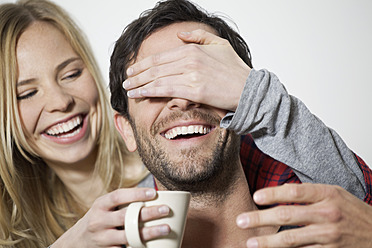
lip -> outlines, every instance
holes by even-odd
[[[85,113],[81,113],[66,118],[55,123],[51,125],[47,128],[41,133],[41,136],[56,143],[61,144],[71,144],[78,141],[84,137],[86,135],[88,127],[88,123],[89,115]],[[81,128],[80,129],[77,133],[69,137],[62,137],[52,136],[47,134],[46,131],[52,127],[61,123],[66,122],[76,117],[81,115],[83,119]]]

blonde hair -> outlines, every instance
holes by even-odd
[[[1,140],[0,167],[0,246],[23,247],[45,247],[51,244],[80,218],[87,210],[76,202],[65,186],[54,173],[34,151],[26,141],[18,111],[15,86],[17,79],[16,45],[20,36],[34,21],[42,21],[52,24],[64,34],[74,50],[82,59],[96,82],[99,95],[100,110],[102,114],[101,126],[98,141],[98,154],[95,166],[96,173],[101,177],[107,191],[122,187],[131,187],[135,185],[147,175],[147,171],[135,178],[126,178],[123,172],[125,160],[131,157],[126,150],[122,140],[113,126],[112,114],[103,80],[91,51],[80,30],[66,12],[56,5],[46,0],[21,0],[14,4],[10,3],[0,5],[0,76],[0,99],[0,117],[1,124],[0,136]]]

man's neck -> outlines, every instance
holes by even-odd
[[[245,247],[245,243],[249,237],[257,236],[276,232],[278,228],[268,228],[243,230],[237,227],[236,222],[236,217],[242,213],[257,210],[250,193],[248,185],[241,166],[240,166],[233,184],[228,188],[223,189],[223,191],[212,191],[208,193],[200,194],[192,194],[182,246],[182,248],[196,248]]]

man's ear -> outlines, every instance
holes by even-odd
[[[115,113],[114,116],[114,121],[116,129],[118,130],[125,142],[127,147],[130,152],[133,152],[137,150],[137,146],[136,141],[134,137],[134,133],[132,128],[128,120],[124,117],[118,113]]]

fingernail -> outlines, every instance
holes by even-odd
[[[146,198],[147,198],[151,199],[155,197],[156,193],[157,192],[153,189],[150,189],[145,192]]]
[[[257,192],[253,195],[254,202],[255,201],[257,203],[263,203],[265,198],[265,195],[263,193]]]
[[[169,207],[165,206],[161,206],[158,210],[160,214],[165,214],[163,215],[168,214],[169,214],[170,210]]]
[[[170,229],[169,226],[165,225],[166,226],[160,226],[159,230],[161,235],[168,235],[170,233]]]
[[[133,97],[134,95],[134,91],[127,91],[127,96],[129,97]]]
[[[258,241],[255,239],[249,239],[247,242],[247,247],[250,248],[258,248]]]
[[[130,86],[130,82],[128,79],[124,81],[123,84],[123,88],[126,89]]]
[[[186,36],[188,36],[192,33],[190,32],[180,32],[181,35]]]
[[[133,70],[130,66],[127,70],[126,74],[128,75],[126,76],[131,76],[133,74]]]
[[[236,221],[236,222],[238,226],[238,227],[243,228],[247,228],[249,226],[249,222],[250,222],[249,218],[245,216],[239,216]]]

